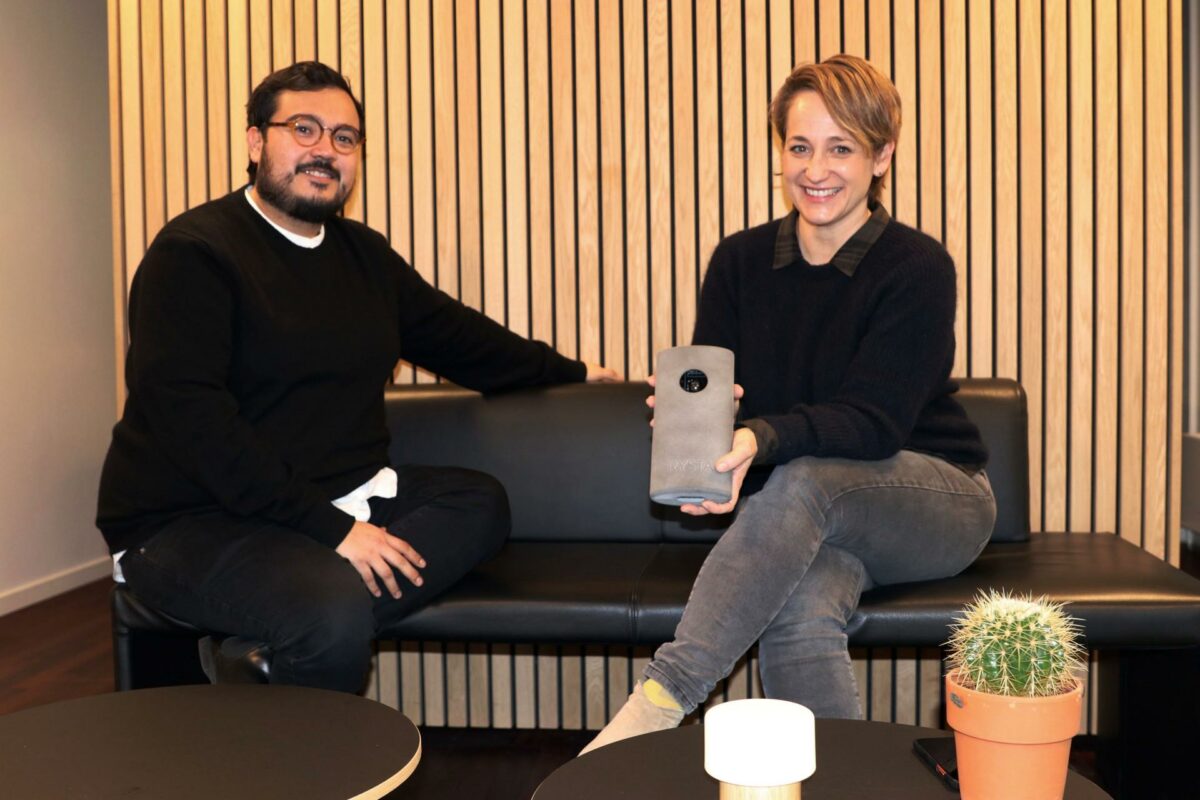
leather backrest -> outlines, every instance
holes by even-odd
[[[997,518],[991,541],[996,542],[1026,541],[1029,537],[1029,490],[1027,414],[1025,392],[1015,380],[1001,378],[959,379],[960,388],[955,397],[978,427],[989,452],[987,471],[997,502]]]
[[[652,515],[649,488],[650,437],[649,412],[644,402],[650,392],[645,382],[592,385],[569,385],[486,396],[451,386],[411,386],[387,390],[388,423],[392,434],[391,459],[395,463],[465,466],[492,474],[506,487],[513,512],[513,540],[657,542],[660,538],[659,524]]]
[[[574,541],[714,541],[729,519],[685,517],[676,510],[651,503],[648,497],[651,428],[644,399],[651,392],[644,382],[594,385],[571,385],[485,396],[446,384],[389,388],[386,409],[392,438],[390,455],[393,463],[464,466],[490,473],[506,486],[513,511],[513,540]],[[1016,382],[1004,379],[962,379],[957,397],[977,424],[992,456],[987,470],[997,497],[998,517],[992,541],[1018,541],[1028,539],[1028,467],[1024,392]]]

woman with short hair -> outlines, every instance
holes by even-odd
[[[673,640],[658,649],[629,700],[586,750],[642,733],[674,727],[705,698],[757,641],[764,694],[801,703],[823,717],[861,717],[861,708],[847,647],[846,626],[865,587],[948,577],[969,566],[990,539],[996,504],[984,468],[988,456],[977,429],[953,396],[958,386],[950,377],[954,357],[955,267],[937,240],[892,219],[880,199],[901,129],[900,97],[893,84],[861,58],[840,55],[798,68],[782,83],[771,105],[772,122],[781,142],[781,183],[794,210],[784,217],[725,238],[715,249],[704,281],[692,343],[725,347],[735,352],[740,415],[731,450],[717,461],[717,471],[733,473],[731,501],[682,506],[689,515],[737,513],[701,568]]]

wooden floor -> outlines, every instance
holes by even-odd
[[[105,579],[0,618],[0,715],[44,704],[114,691],[110,613],[108,599],[111,582]],[[475,800],[527,800],[545,777],[576,754],[595,734],[579,731],[494,730],[422,728],[423,758],[412,778],[389,796],[398,800],[443,800],[460,797]]]
[[[108,599],[111,580],[102,580],[0,618],[0,715],[51,702],[99,694],[114,691],[111,629],[111,620]]]

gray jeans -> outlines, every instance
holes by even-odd
[[[861,718],[860,702],[848,652],[845,628],[865,587],[948,577],[968,567],[987,543],[995,521],[995,501],[985,472],[972,476],[939,458],[903,450],[887,460],[871,461],[803,457],[776,467],[764,488],[740,505],[735,520],[713,548],[698,574],[673,641],[659,648],[644,674],[665,686],[689,712],[702,702],[757,640],[763,689],[768,697],[802,702],[820,717]]]

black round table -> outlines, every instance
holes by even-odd
[[[532,800],[610,800],[614,798],[668,800],[717,800],[720,784],[703,771],[703,726],[691,725],[618,742],[595,750],[560,767],[539,786]],[[803,800],[826,800],[850,798],[887,798],[891,800],[947,800],[955,797],[912,752],[913,739],[949,735],[947,731],[887,723],[843,720],[816,720],[816,773],[802,784]],[[1112,800],[1097,785],[1074,773],[1068,773],[1065,800]]]
[[[56,703],[0,716],[0,795],[16,798],[170,798],[178,800],[222,798],[361,799],[381,798],[402,783],[414,770],[421,756],[421,739],[416,727],[398,711],[362,697],[322,690],[254,685],[179,686],[115,693]]]

